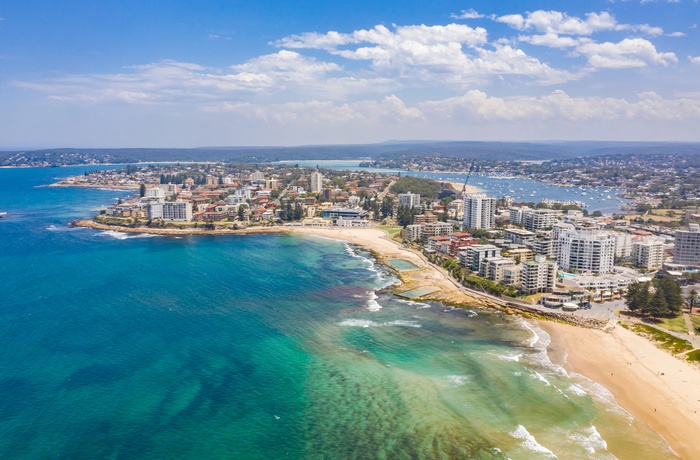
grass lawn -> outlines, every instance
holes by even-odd
[[[401,231],[402,227],[398,226],[381,225],[381,226],[376,227],[383,230],[384,230],[388,232],[390,237],[392,237]]]
[[[692,345],[689,341],[679,338],[648,325],[635,323],[630,325],[622,325],[627,329],[631,330],[639,335],[655,342],[656,342],[659,347],[667,350],[674,354],[686,352],[693,349]]]
[[[667,329],[683,333],[687,333],[687,329],[683,315],[680,315],[674,318],[664,318],[659,320],[658,324],[663,327]]]
[[[686,356],[687,360],[693,362],[700,362],[700,349],[689,352]]]

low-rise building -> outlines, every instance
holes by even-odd
[[[421,230],[421,239],[423,244],[427,245],[429,238],[435,236],[450,236],[453,232],[453,225],[443,222],[435,222],[431,223],[423,224]]]
[[[515,244],[526,245],[532,244],[535,240],[537,235],[533,232],[527,230],[516,228],[508,228],[503,231],[503,238],[508,241]]]

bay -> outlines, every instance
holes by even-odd
[[[0,204],[9,217],[0,221],[0,450],[1,458],[140,459],[171,458],[555,458],[673,458],[665,441],[618,406],[604,388],[551,362],[546,352],[550,338],[533,323],[487,311],[399,300],[386,288],[398,280],[361,249],[341,242],[311,237],[270,235],[203,237],[156,237],[70,228],[68,223],[125,194],[121,191],[37,187],[60,175],[79,174],[86,168],[0,170]]]

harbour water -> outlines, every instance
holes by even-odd
[[[0,438],[1,459],[52,458],[187,459],[354,458],[674,458],[664,440],[617,405],[605,389],[551,361],[546,352],[550,339],[536,324],[486,311],[402,300],[385,289],[397,280],[388,269],[377,265],[365,251],[341,242],[311,237],[270,235],[203,237],[161,237],[69,228],[68,223],[125,194],[119,191],[34,187],[52,181],[56,175],[81,174],[82,168],[0,170],[0,202],[9,215],[0,221]]]
[[[492,196],[498,198],[509,196],[519,202],[531,202],[538,203],[544,200],[566,203],[580,203],[590,212],[598,210],[605,214],[620,212],[627,201],[621,198],[625,191],[617,188],[598,187],[594,184],[584,184],[580,186],[559,186],[524,178],[491,176],[478,174],[472,174],[469,178],[469,185],[474,186]],[[322,168],[341,170],[352,170],[391,173],[432,179],[443,182],[454,182],[463,183],[468,175],[464,173],[438,172],[427,172],[373,168],[360,168],[358,160],[338,160],[316,161],[284,161],[279,163],[296,164],[301,166],[312,167],[318,166]]]

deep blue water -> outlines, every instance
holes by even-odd
[[[568,458],[608,458],[628,452],[639,458],[664,458],[670,455],[664,441],[617,406],[604,389],[551,363],[544,351],[549,338],[533,324],[483,311],[458,310],[437,304],[402,301],[379,289],[396,281],[386,268],[379,267],[361,250],[336,241],[296,236],[155,237],[70,228],[68,223],[125,194],[119,191],[35,187],[65,175],[80,174],[86,168],[0,169],[0,211],[8,212],[0,227],[0,458],[130,459],[413,458],[529,458],[555,455]]]

